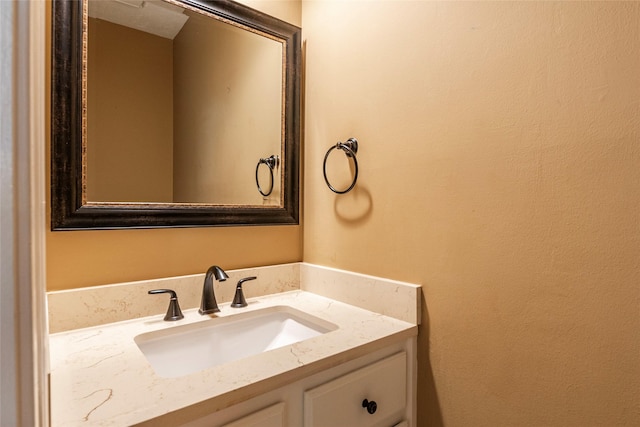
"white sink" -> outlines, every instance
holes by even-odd
[[[229,316],[217,318],[146,333],[136,336],[134,340],[157,374],[163,377],[179,377],[200,371],[215,366],[305,340],[336,329],[336,325],[287,306],[277,306]]]

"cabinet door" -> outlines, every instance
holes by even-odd
[[[284,403],[279,403],[269,407],[250,414],[223,426],[224,427],[285,427],[284,416]]]
[[[406,404],[406,352],[401,352],[307,391],[304,394],[304,427],[360,427],[387,426],[394,425],[404,417],[404,411]]]

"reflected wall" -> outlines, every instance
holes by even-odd
[[[87,162],[86,170],[87,176],[86,196],[89,201],[117,202],[124,201],[171,202],[173,198],[173,114],[174,110],[173,93],[173,40],[91,17],[88,22],[87,101]]]
[[[267,187],[271,180],[266,166],[256,170],[259,160],[274,155],[282,160],[284,155],[283,92],[284,67],[283,46],[281,42],[268,36],[213,19],[200,13],[175,7],[169,16],[177,16],[182,21],[174,31],[165,31],[128,21],[129,8],[119,3],[101,3],[89,2],[87,78],[86,197],[87,202],[175,203],[226,205],[279,205],[283,178],[280,162],[273,172],[273,191],[265,198],[258,192],[256,174],[262,187]],[[150,10],[140,22],[163,23],[153,13],[164,8],[149,5]],[[131,28],[125,25],[135,25],[145,30]]]
[[[190,17],[174,41],[174,121],[174,201],[179,202],[241,205],[278,204],[280,199],[280,168],[276,169],[274,191],[269,198],[263,198],[256,189],[255,171],[258,160],[274,154],[281,157],[282,129],[282,45],[272,40],[229,25],[214,25],[192,12],[186,12]]]

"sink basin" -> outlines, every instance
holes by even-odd
[[[217,318],[141,334],[135,337],[135,342],[158,375],[169,378],[187,375],[215,366],[312,338],[336,329],[336,325],[287,306],[277,306],[229,316]]]

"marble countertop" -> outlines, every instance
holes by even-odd
[[[241,309],[230,308],[228,303],[220,305],[221,311],[213,317],[221,317],[278,305],[287,305],[337,325],[339,329],[307,340],[178,378],[164,378],[157,375],[135,343],[133,338],[142,333],[207,320],[210,316],[200,316],[195,309],[184,310],[185,319],[175,322],[165,322],[162,315],[158,315],[58,333],[50,335],[51,403],[51,423],[53,427],[89,426],[93,425],[112,426],[132,425],[205,401],[212,412],[280,387],[401,340],[417,335],[417,325],[366,310],[305,291],[298,290],[248,299],[249,306]]]

